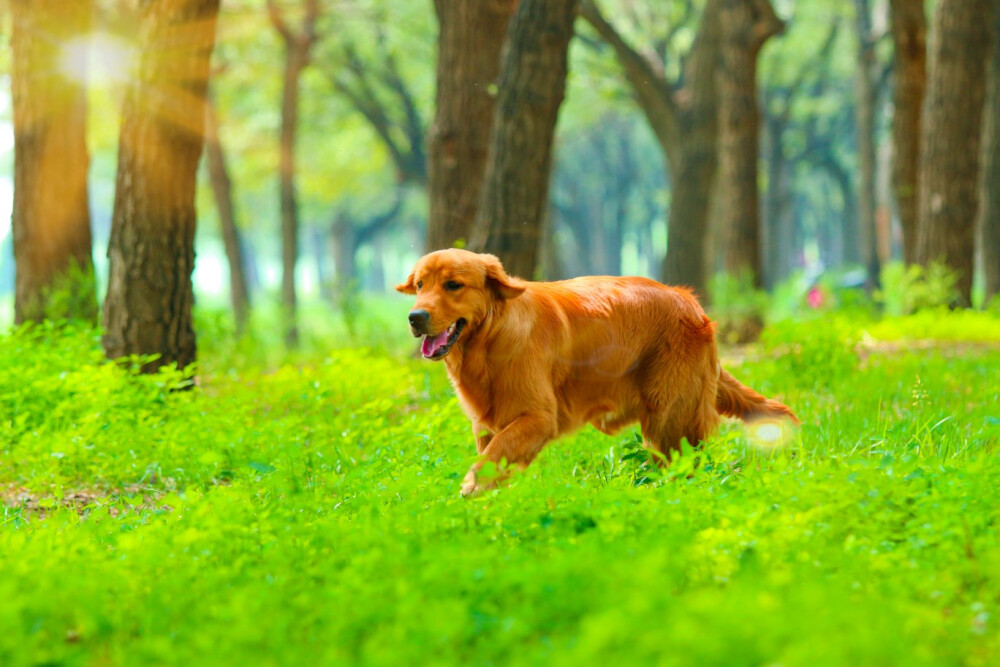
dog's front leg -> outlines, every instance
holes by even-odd
[[[484,425],[473,420],[472,424],[477,450],[477,454],[482,455],[494,437],[494,433]]]
[[[462,495],[466,497],[472,496],[494,487],[509,474],[509,466],[526,467],[537,455],[548,441],[555,437],[557,429],[556,414],[545,411],[530,411],[522,414],[492,437],[482,453],[482,459],[471,467],[464,480],[461,491]],[[487,460],[497,465],[498,476],[488,479],[480,479],[479,471]]]

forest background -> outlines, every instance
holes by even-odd
[[[200,305],[234,308],[239,323],[252,303],[264,306],[301,301],[351,308],[360,293],[383,294],[426,249],[464,244],[497,252],[520,273],[547,280],[586,274],[636,274],[694,286],[725,320],[727,303],[744,313],[762,287],[798,307],[809,290],[862,286],[878,297],[886,265],[902,260],[927,266],[944,259],[943,271],[927,273],[890,266],[887,281],[897,293],[928,277],[939,301],[986,304],[997,289],[997,93],[997,57],[989,61],[996,23],[965,21],[979,35],[947,33],[968,46],[960,56],[976,65],[951,103],[980,113],[938,112],[928,93],[928,41],[935,5],[874,0],[750,3],[743,28],[711,21],[722,5],[685,0],[573,3],[564,102],[559,109],[559,83],[544,82],[558,112],[549,184],[542,153],[542,207],[518,223],[532,230],[504,246],[481,220],[504,206],[475,214],[482,180],[503,178],[485,172],[505,34],[516,3],[487,3],[479,26],[444,3],[391,3],[374,0],[273,3],[235,0],[221,3],[210,72],[206,151],[197,176],[197,253],[193,283]],[[86,84],[86,101],[75,106],[89,155],[89,206],[98,295],[105,294],[122,106],[143,51],[136,39],[140,16],[130,2],[95,2],[82,38],[48,55],[71,87]],[[0,134],[0,297],[11,301],[15,290],[14,238],[6,221],[14,205],[14,126],[10,96],[2,91]],[[736,60],[750,65],[725,89],[725,37],[748,27],[757,36],[741,45]],[[936,192],[927,196],[924,250],[918,247],[919,179],[942,180],[947,206]],[[450,167],[442,158],[457,114],[463,114],[467,132]],[[447,75],[475,86],[479,100],[447,102]],[[976,157],[973,171],[945,155],[919,162],[921,140],[959,157]],[[939,67],[940,79],[956,78],[947,67],[970,70],[955,58]],[[46,20],[22,8],[21,29]],[[959,3],[962,13],[993,9],[982,3]],[[519,156],[511,168],[527,171],[533,158]],[[453,42],[438,62],[438,39]],[[0,67],[11,72],[11,49],[6,49]],[[290,210],[298,238],[289,242]]]

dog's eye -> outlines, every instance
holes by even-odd
[[[451,280],[446,282],[444,286],[446,290],[451,291],[456,291],[462,287],[463,285],[453,280]]]
[[[422,289],[423,283],[422,281],[418,281],[417,284],[417,288],[418,290]]]

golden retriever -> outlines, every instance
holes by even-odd
[[[461,493],[467,497],[492,486],[497,479],[476,479],[484,461],[493,461],[502,472],[506,465],[527,466],[550,440],[589,424],[609,435],[638,420],[646,445],[667,459],[680,451],[682,437],[695,446],[719,423],[720,414],[748,420],[759,417],[781,417],[797,421],[790,409],[747,388],[722,369],[717,357],[713,325],[689,290],[638,277],[585,277],[555,282],[530,282],[509,276],[496,256],[449,248],[423,256],[398,291],[418,296],[408,318],[413,336],[422,337],[421,352],[426,359],[444,360],[462,407],[470,419],[480,459],[465,477]]]

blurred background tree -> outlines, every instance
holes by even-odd
[[[15,0],[10,3],[12,66],[10,72],[13,132],[15,144],[13,206],[11,221],[14,254],[18,265],[15,299],[15,322],[74,317],[96,322],[97,300],[93,272],[87,178],[89,158],[86,142],[87,105],[85,92],[88,58],[79,38],[91,29],[92,7],[87,3],[64,0],[43,3]]]
[[[995,71],[997,0],[966,2],[884,0],[581,0],[567,40],[566,76],[520,61],[533,76],[504,78],[504,66],[518,62],[513,16],[534,6],[524,0],[436,0],[432,5],[363,0],[221,0],[212,66],[211,98],[197,144],[205,150],[191,205],[198,222],[173,228],[173,234],[194,234],[193,296],[203,308],[230,308],[234,330],[246,331],[256,311],[295,344],[299,309],[346,309],[386,291],[425,250],[470,243],[495,250],[527,276],[552,279],[584,274],[639,274],[693,287],[708,300],[713,276],[728,276],[743,287],[718,292],[744,299],[760,288],[799,299],[818,282],[876,290],[886,264],[944,261],[958,282],[958,305],[983,304],[1000,289]],[[127,105],[143,50],[132,0],[95,0],[70,4],[91,18],[46,28],[42,5],[13,0],[5,5],[0,69],[10,81],[0,94],[0,208],[13,214],[13,228],[0,226],[0,297],[19,320],[75,314],[66,310],[23,312],[17,294],[44,293],[86,318],[128,283],[106,259],[113,217],[126,215],[129,161],[119,162]],[[517,100],[533,113],[563,97],[538,134],[527,126],[494,136],[505,113],[497,101]],[[31,260],[59,247],[44,263],[59,273],[72,261],[97,280],[47,290],[49,278]],[[163,272],[134,248],[118,258],[135,262],[134,272]],[[42,167],[40,142],[59,139],[56,165]],[[154,261],[181,268],[188,242],[171,238],[173,258]],[[183,281],[153,288],[147,301],[166,290],[174,301],[184,292]],[[45,135],[25,132],[28,117],[49,119]],[[531,209],[511,207],[527,188],[536,192]],[[190,104],[189,92],[161,103],[179,109]],[[62,216],[76,232],[48,233]],[[530,231],[505,244],[502,229]],[[169,0],[142,2],[145,13],[170,4]],[[153,343],[144,353],[168,354],[164,345]],[[189,67],[197,59],[188,53],[175,61]],[[25,85],[42,77],[53,86]],[[55,168],[59,178],[37,178]],[[60,209],[39,216],[41,205]]]

